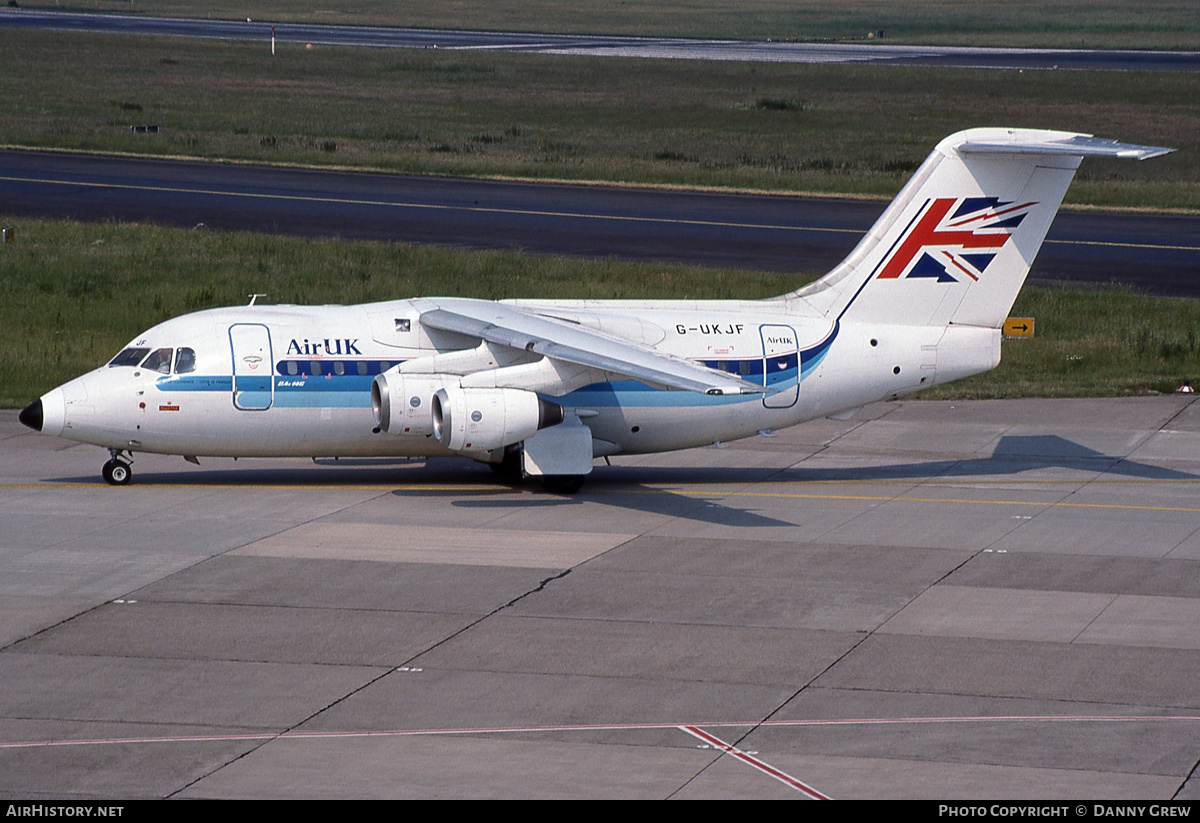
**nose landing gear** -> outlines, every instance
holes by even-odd
[[[110,449],[111,459],[105,463],[102,469],[102,475],[107,484],[114,485],[126,485],[130,483],[132,478],[131,465],[132,460],[122,459],[120,450]]]

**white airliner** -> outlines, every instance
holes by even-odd
[[[1149,159],[1171,149],[1126,144],[1068,132],[991,128],[962,131],[942,141],[850,255],[825,277],[797,291],[765,301],[486,301],[463,298],[425,298],[352,306],[248,306],[204,311],[169,320],[139,335],[108,364],[51,391],[19,413],[21,422],[42,432],[109,448],[102,475],[111,484],[128,484],[133,452],[178,454],[195,463],[199,456],[465,456],[491,464],[503,473],[538,477],[549,491],[575,492],[599,457],[680,449],[740,438],[826,416],[848,416],[864,405],[992,369],[1000,361],[1000,330],[1083,156]]]

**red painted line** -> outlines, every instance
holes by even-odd
[[[976,222],[981,220],[994,219],[1031,206],[1036,205],[1036,201],[1031,201],[1021,205],[1009,207],[1008,209],[998,210],[978,216],[966,218],[958,222],[953,222],[949,224],[951,228],[963,226],[971,222]]]
[[[679,726],[680,729],[766,774],[813,799],[819,799],[826,800],[831,798],[792,776],[694,726]]]
[[[1142,716],[977,716],[910,718],[845,718],[765,721],[759,725],[781,727],[828,726],[853,725],[858,726],[916,724],[976,724],[999,723],[1111,723],[1134,722],[1200,722],[1200,716],[1148,715]],[[718,724],[703,724],[709,726]]]
[[[949,261],[953,265],[973,280],[978,282],[979,278],[956,261],[951,253],[943,250],[942,253]]]

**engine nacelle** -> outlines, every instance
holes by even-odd
[[[427,436],[434,432],[432,397],[437,391],[448,384],[456,383],[459,378],[453,375],[407,375],[393,371],[377,375],[372,383],[371,392],[372,407],[376,424],[382,431],[398,435]]]
[[[517,443],[530,437],[539,430],[563,422],[565,410],[559,405],[542,399],[532,392],[516,389],[464,389],[456,384],[448,384],[437,390],[432,399],[433,433],[443,447],[457,452],[484,453]]]

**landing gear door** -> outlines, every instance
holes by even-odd
[[[271,408],[274,393],[273,360],[269,330],[263,324],[235,324],[230,327],[229,332],[232,353],[233,401],[235,407],[242,410],[265,410]]]
[[[776,389],[775,393],[763,395],[763,405],[768,408],[787,408],[793,406],[798,400],[800,373],[800,364],[797,335],[792,327],[781,325],[761,325],[760,330],[763,348],[763,364],[764,384],[767,388]]]

